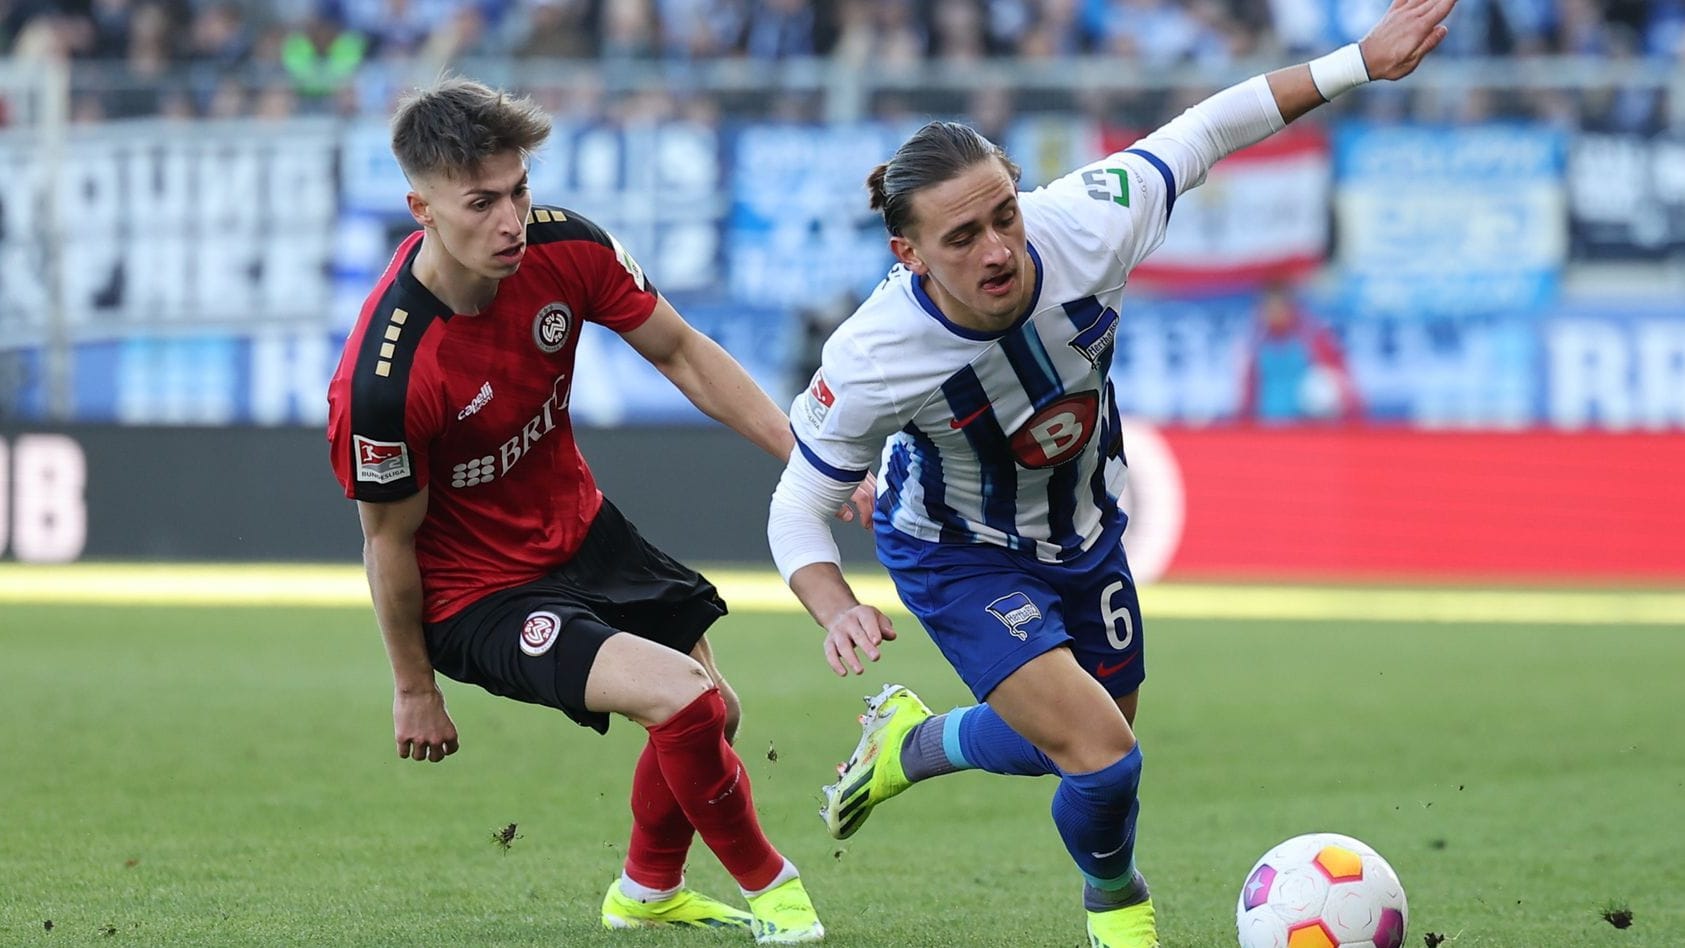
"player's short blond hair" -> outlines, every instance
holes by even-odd
[[[454,179],[474,176],[487,158],[514,150],[526,158],[545,141],[551,130],[551,118],[529,98],[515,96],[473,80],[453,76],[402,98],[391,119],[391,148],[401,168],[412,183],[419,177],[443,176]]]

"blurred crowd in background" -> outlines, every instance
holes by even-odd
[[[925,63],[1012,59],[1034,62],[1083,55],[1113,57],[1149,68],[1191,65],[1220,69],[1240,60],[1277,61],[1314,54],[1360,35],[1385,6],[1378,0],[478,0],[280,0],[271,4],[220,0],[0,0],[0,55],[19,63],[64,59],[74,64],[72,116],[82,122],[152,116],[205,117],[383,114],[414,78],[487,60],[519,64],[583,61],[604,67],[679,69],[707,61],[824,61],[881,71]],[[1459,56],[1585,55],[1614,60],[1656,60],[1685,66],[1685,0],[1463,0],[1454,17],[1449,49]],[[1597,107],[1546,98],[1523,105],[1534,117],[1594,113],[1630,131],[1665,122],[1664,93],[1654,89]],[[569,82],[535,89],[559,113],[584,116],[625,106],[625,100]],[[683,94],[666,93],[667,102],[639,104],[647,109],[718,111],[720,102],[688,102]],[[811,105],[789,97],[764,105],[760,114],[798,118]],[[1476,120],[1512,104],[1471,101],[1454,109]],[[967,104],[986,114],[1014,108],[1010,95]],[[873,104],[879,114],[910,106],[891,97]]]

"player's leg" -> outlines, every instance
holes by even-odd
[[[613,506],[606,502],[592,530],[603,542],[583,551],[564,572],[565,578],[600,601],[600,612],[613,625],[702,669],[710,685],[707,692],[666,721],[642,720],[649,725],[650,743],[645,753],[656,766],[638,773],[662,778],[634,785],[635,806],[649,806],[640,820],[664,828],[671,855],[689,836],[671,815],[674,803],[736,878],[749,901],[758,942],[794,942],[818,940],[824,932],[795,868],[767,843],[754,813],[747,772],[730,746],[741,718],[740,703],[718,668],[703,634],[727,610],[712,583],[647,542]],[[737,865],[762,852],[771,854],[770,873]],[[722,783],[714,793],[702,793],[709,775]],[[641,676],[645,668],[609,659]],[[714,705],[718,705],[718,734],[714,733]],[[629,847],[629,867],[637,854]]]
[[[641,899],[659,898],[681,888],[686,860],[695,831],[661,772],[653,744],[647,743],[634,768],[630,803],[633,821],[621,885],[624,894]],[[719,691],[726,707],[725,735],[729,744],[733,742],[741,716],[741,706],[736,694],[719,670],[707,641],[703,636],[689,653],[703,668]]]
[[[1099,683],[1133,731],[1139,705],[1140,689],[1145,677],[1144,632],[1138,597],[1121,544],[1099,549],[1104,558],[1085,572],[1072,575],[1060,588],[1067,604],[1065,620],[1072,637],[1071,650],[1076,663]],[[1156,945],[1155,925],[1147,882],[1137,870],[1125,877],[1097,878],[1085,871],[1084,900],[1094,941],[1102,945]],[[1131,817],[1127,835],[1132,852],[1139,810]]]

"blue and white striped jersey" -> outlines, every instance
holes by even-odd
[[[953,324],[944,317],[911,272],[898,265],[824,346],[822,368],[790,410],[801,456],[835,482],[854,483],[876,464],[879,468],[878,514],[898,533],[924,542],[994,544],[1052,562],[1068,561],[1091,547],[1114,518],[1126,474],[1118,417],[1108,377],[1124,289],[1131,269],[1161,242],[1178,188],[1170,166],[1148,151],[1137,148],[1107,156],[1019,198],[1037,281],[1028,311],[1003,332],[983,333]]]

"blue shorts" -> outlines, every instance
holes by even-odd
[[[1035,657],[1068,644],[1079,664],[1101,683],[1114,698],[1135,692],[1144,680],[1143,629],[1137,593],[1121,541],[1121,525],[1102,536],[1091,549],[1071,563],[1044,563],[1031,556],[991,545],[926,543],[887,528],[879,529],[879,553],[908,609],[915,615],[979,702],[1007,677]]]

